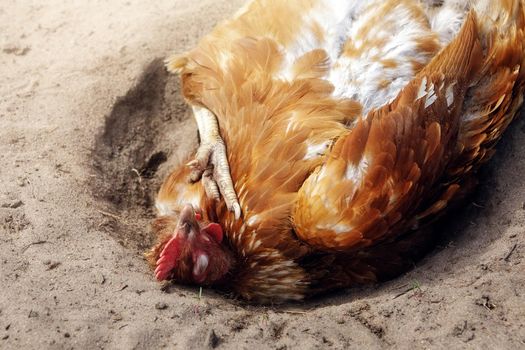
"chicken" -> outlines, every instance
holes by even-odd
[[[219,25],[192,50],[168,60],[168,68],[181,74],[183,94],[194,111],[202,142],[194,161],[176,168],[163,183],[156,201],[158,216],[152,225],[158,242],[146,255],[158,279],[217,288],[254,302],[266,303],[298,300],[330,290],[378,281],[402,273],[429,240],[428,224],[465,196],[475,183],[475,170],[492,156],[494,146],[522,104],[524,82],[524,37],[525,17],[523,0],[420,1],[416,0],[299,1],[257,0],[249,3],[230,20]]]

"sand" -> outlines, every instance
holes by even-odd
[[[481,173],[481,186],[462,208],[442,225],[440,244],[411,271],[392,281],[364,288],[351,289],[300,304],[271,307],[249,306],[205,289],[172,287],[162,290],[140,254],[151,242],[149,227],[153,195],[170,168],[193,150],[197,143],[197,130],[180,96],[178,79],[165,73],[161,60],[171,53],[188,49],[219,20],[231,15],[242,1],[125,0],[72,2],[57,0],[44,2],[4,1],[0,9],[0,242],[0,349],[40,348],[61,349],[232,348],[247,349],[388,348],[463,348],[510,349],[525,348],[525,280],[524,273],[525,177],[525,119],[517,120],[505,135],[497,154]]]

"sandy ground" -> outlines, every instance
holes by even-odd
[[[126,0],[73,2],[61,0],[45,1],[3,1],[0,11],[0,224],[0,349],[40,348],[63,349],[223,348],[276,349],[349,348],[437,348],[512,349],[525,348],[525,282],[524,271],[525,179],[525,124],[522,118],[513,124],[499,147],[499,152],[481,174],[482,185],[466,206],[443,224],[440,245],[408,274],[378,286],[350,290],[312,301],[275,308],[247,306],[207,290],[176,288],[160,289],[140,254],[150,242],[148,223],[151,217],[151,197],[171,166],[196,146],[196,129],[180,97],[177,78],[166,75],[161,60],[170,53],[190,47],[219,20],[231,14],[242,1]]]

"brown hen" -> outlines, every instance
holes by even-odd
[[[255,302],[298,300],[330,289],[352,286],[395,275],[406,269],[428,239],[425,227],[471,189],[476,169],[492,155],[494,146],[522,104],[524,72],[524,5],[522,0],[498,0],[444,1],[439,6],[428,0],[304,1],[254,0],[204,38],[194,50],[168,60],[168,68],[181,74],[184,95],[194,111],[202,142],[194,160],[175,169],[161,187],[156,204],[159,216],[153,226],[159,241],[147,256],[159,280],[168,279],[184,283],[214,286]]]

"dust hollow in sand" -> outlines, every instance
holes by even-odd
[[[195,147],[196,133],[188,108],[179,91],[179,79],[167,73],[162,60],[158,59],[149,64],[136,85],[129,90],[127,94],[117,100],[110,114],[106,116],[104,127],[96,138],[93,154],[94,166],[98,175],[92,179],[90,186],[96,199],[106,201],[112,211],[103,213],[109,217],[107,231],[125,246],[143,250],[153,243],[146,224],[153,216],[154,197],[163,177],[170,167],[188,157],[191,149]]]

